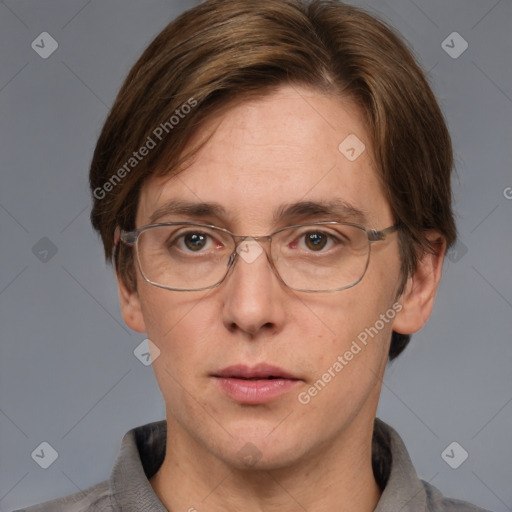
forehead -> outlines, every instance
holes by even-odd
[[[199,129],[191,144],[211,135],[210,139],[194,157],[189,165],[177,175],[149,179],[142,190],[136,224],[141,225],[155,219],[155,210],[165,211],[165,206],[177,202],[218,204],[230,222],[250,222],[255,227],[266,227],[277,221],[278,212],[285,211],[287,205],[300,202],[343,203],[349,207],[364,213],[368,221],[378,227],[391,217],[378,177],[372,165],[372,149],[361,115],[353,103],[322,94],[314,90],[292,86],[284,86],[278,91],[261,98],[237,104]]]

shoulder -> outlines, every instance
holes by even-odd
[[[465,501],[444,497],[438,489],[425,481],[421,480],[424,487],[427,498],[428,510],[430,512],[492,512],[476,506]]]
[[[129,510],[141,510],[164,511],[163,506],[154,492],[148,478],[156,473],[165,456],[166,436],[166,422],[165,420],[140,426],[130,430],[124,435],[116,461],[110,475],[109,479],[79,492],[60,498],[40,504],[13,511],[14,512],[117,512]]]
[[[429,483],[419,479],[413,465],[407,450],[399,434],[391,427],[377,418],[375,422],[372,450],[372,461],[375,476],[383,491],[375,512],[395,512],[399,510],[403,512],[490,512],[464,501],[444,497],[438,489]]]
[[[14,512],[108,512],[116,510],[112,506],[110,489],[108,480],[88,488],[70,495],[26,508],[13,511]]]

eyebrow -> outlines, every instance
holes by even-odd
[[[275,220],[286,218],[294,218],[329,217],[339,221],[351,221],[365,224],[367,221],[367,214],[362,210],[341,199],[336,199],[329,201],[304,201],[283,205],[277,209],[274,215]]]
[[[192,202],[178,199],[174,199],[166,203],[153,212],[149,219],[150,223],[154,223],[163,216],[179,215],[191,217],[215,217],[220,219],[226,217],[226,211],[219,203],[201,202]]]
[[[366,224],[368,218],[366,213],[362,210],[341,199],[336,199],[328,201],[302,201],[280,205],[275,211],[273,217],[274,222],[281,222],[285,220],[298,220],[323,217],[328,217],[333,220],[342,221],[349,221]],[[185,216],[195,218],[202,218],[206,217],[215,218],[221,220],[226,219],[228,215],[224,207],[217,203],[211,202],[192,202],[179,199],[175,199],[166,203],[153,212],[149,220],[151,224],[165,216]]]

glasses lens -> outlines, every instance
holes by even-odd
[[[312,291],[329,291],[346,288],[354,285],[359,282],[365,273],[369,258],[369,243],[367,235],[364,229],[354,226],[341,224],[326,224],[324,225],[308,225],[290,228],[280,231],[272,240],[274,264],[282,280],[290,287],[297,290]]]
[[[146,280],[157,285],[180,290],[197,290],[214,286],[224,278],[228,269],[227,265],[230,257],[234,250],[234,243],[230,235],[220,230],[206,226],[196,225],[173,225],[169,226],[156,226],[142,231],[139,235],[137,243],[137,251],[140,268]]]

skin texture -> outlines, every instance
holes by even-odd
[[[368,270],[360,283],[344,291],[315,294],[290,290],[273,274],[264,253],[250,264],[239,258],[224,282],[213,290],[181,293],[157,288],[144,281],[137,270],[137,292],[118,282],[124,320],[134,330],[145,333],[161,352],[152,365],[166,404],[168,435],[166,459],[150,483],[168,510],[201,510],[292,511],[300,510],[373,511],[381,494],[371,469],[371,437],[392,330],[410,334],[421,328],[430,314],[441,273],[444,250],[442,238],[434,233],[429,236],[440,243],[439,255],[424,255],[400,298],[396,296],[400,281],[400,258],[396,232],[372,247]],[[349,102],[297,86],[284,86],[266,97],[237,105],[198,131],[197,138],[214,135],[179,176],[149,179],[141,192],[136,227],[146,225],[154,211],[172,199],[219,203],[227,212],[225,217],[163,216],[157,222],[185,220],[212,223],[238,234],[263,236],[281,227],[304,221],[353,220],[323,215],[318,217],[273,219],[275,209],[291,202],[344,200],[366,214],[366,227],[382,229],[395,223],[372,165],[371,147],[359,111]],[[211,374],[233,364],[255,365],[262,362],[278,366],[301,379],[293,390],[268,403],[256,405],[240,404],[225,395]],[[360,332],[376,323],[398,301],[403,309],[306,405],[299,402],[297,394],[308,390],[349,348]],[[365,143],[367,149],[352,163],[338,149],[339,143],[352,133]],[[256,456],[250,467],[243,458],[248,445]]]

